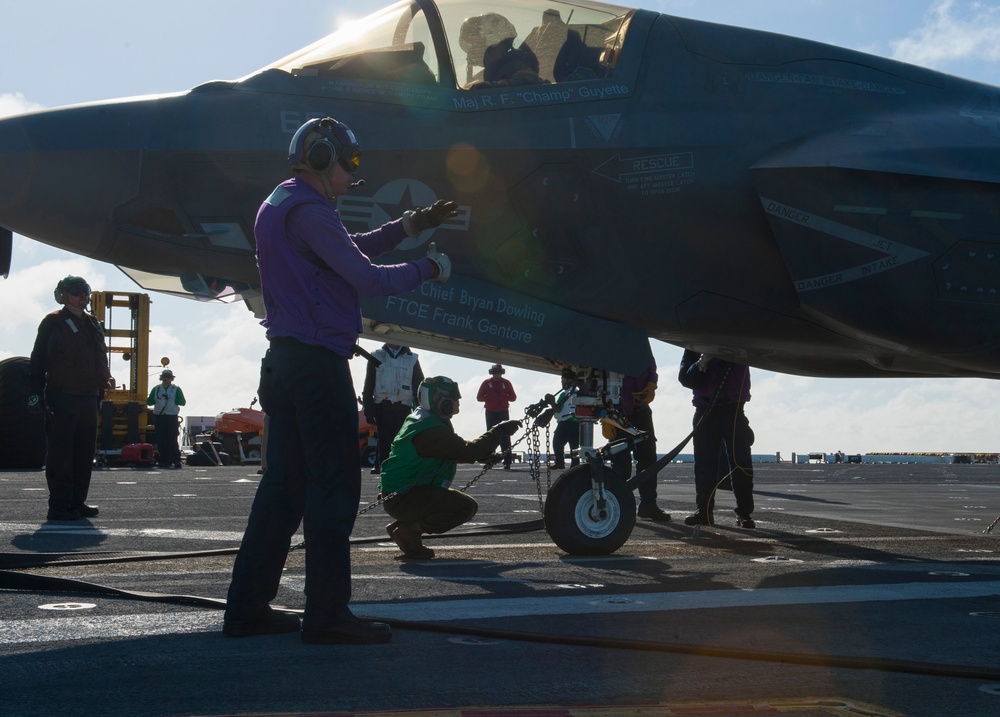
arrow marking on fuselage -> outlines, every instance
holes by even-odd
[[[594,173],[617,182],[621,182],[622,178],[628,176],[656,174],[694,168],[693,152],[683,152],[643,156],[639,157],[622,159],[619,152],[593,170]]]
[[[801,293],[859,280],[908,264],[928,256],[928,252],[852,227],[839,223],[761,196],[764,211],[772,216],[845,241],[880,252],[885,257],[827,274],[795,280],[796,290]]]
[[[987,129],[992,137],[1000,136],[1000,95],[994,93],[976,95],[976,96],[964,105],[960,111],[960,115],[971,119],[974,123]]]

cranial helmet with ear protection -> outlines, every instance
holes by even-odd
[[[517,32],[513,24],[505,17],[496,13],[488,13],[477,16],[470,17],[464,20],[460,30],[459,45],[466,52],[473,64],[481,64],[485,50],[490,46],[508,39],[512,41],[517,36]]]
[[[57,303],[64,304],[68,295],[73,295],[75,296],[83,294],[89,297],[91,294],[91,288],[84,278],[77,276],[69,275],[59,281],[54,291],[54,298]]]
[[[353,133],[347,125],[332,118],[327,117],[312,119],[303,124],[296,132],[290,143],[288,159],[292,167],[325,174],[335,162],[339,162],[348,173],[353,174],[359,166],[361,154],[359,145]]]
[[[455,403],[461,396],[457,383],[444,375],[424,379],[419,386],[418,394],[420,407],[444,418],[450,418],[455,412]]]

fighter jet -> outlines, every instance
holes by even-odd
[[[996,376],[1000,371],[1000,200],[1000,91],[994,87],[816,42],[585,0],[404,0],[236,81],[211,81],[181,93],[94,103],[20,115],[0,121],[0,269],[9,270],[11,232],[116,265],[145,289],[261,307],[252,228],[258,205],[288,173],[287,148],[295,128],[311,117],[332,116],[353,127],[362,145],[361,186],[336,203],[349,229],[362,231],[442,197],[458,201],[460,214],[383,258],[390,262],[421,256],[431,240],[455,263],[453,279],[400,297],[364,299],[365,336],[541,370],[569,364],[631,373],[646,364],[650,337],[775,371],[818,376]]]

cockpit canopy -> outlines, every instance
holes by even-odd
[[[266,67],[297,75],[478,89],[515,84],[546,84],[611,78],[615,69],[633,9],[596,2],[562,2],[558,0],[507,0],[500,2],[469,0],[404,0],[346,26],[315,43]]]

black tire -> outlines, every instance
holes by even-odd
[[[199,467],[214,467],[216,464],[213,458],[203,451],[197,451],[187,456],[186,462],[188,466]]]
[[[0,454],[0,469],[39,469],[44,467],[46,443],[43,411],[36,414],[28,411],[27,400],[30,393],[29,371],[30,361],[27,357],[12,357],[0,361],[0,431],[5,449]]]
[[[606,506],[604,513],[598,516],[595,511],[596,505],[592,489],[591,465],[581,465],[569,469],[557,478],[549,490],[544,507],[544,523],[547,531],[557,546],[571,555],[607,555],[617,550],[627,541],[635,524],[636,508],[634,495],[620,476],[609,468],[604,471],[606,478],[604,487]]]

